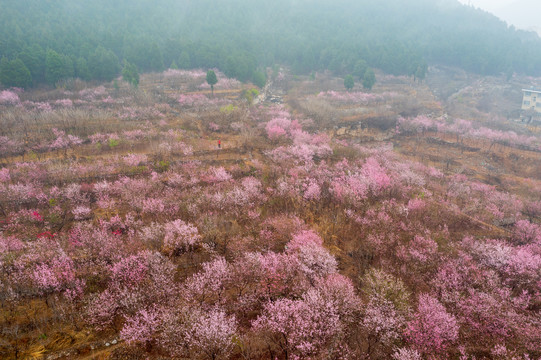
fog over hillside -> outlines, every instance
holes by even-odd
[[[6,86],[29,87],[47,83],[52,86],[62,79],[77,77],[86,80],[110,80],[119,74],[125,60],[143,71],[157,71],[173,66],[182,68],[217,67],[231,77],[246,81],[261,78],[264,68],[278,63],[291,67],[295,73],[302,74],[327,69],[338,75],[353,73],[358,62],[362,60],[370,66],[395,75],[423,75],[428,65],[437,64],[460,67],[468,71],[486,75],[518,73],[532,75],[541,74],[541,39],[526,32],[513,29],[494,16],[452,0],[431,1],[425,0],[383,0],[376,2],[365,0],[338,0],[331,3],[323,0],[229,1],[119,0],[114,2],[104,1],[58,0],[47,2],[36,0],[0,0],[0,82]]]
[[[510,25],[489,12],[451,0],[0,0],[0,360],[541,360],[541,37]],[[503,10],[506,0],[494,1]]]
[[[521,29],[535,31],[541,36],[541,17],[538,15],[541,14],[541,3],[530,0],[501,0],[497,1],[485,0],[461,0],[462,3],[471,5],[485,10],[495,15],[505,21],[509,24]]]
[[[541,13],[541,3],[536,1],[524,0],[517,0],[512,3],[505,5],[498,9],[494,14],[498,16],[512,24],[523,29],[536,31],[541,36]]]

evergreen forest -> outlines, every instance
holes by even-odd
[[[109,81],[118,76],[126,62],[135,65],[140,72],[160,71],[167,68],[218,68],[228,76],[244,81],[260,81],[264,68],[278,64],[287,65],[294,73],[303,74],[326,69],[338,75],[355,74],[361,78],[367,66],[395,75],[409,75],[423,78],[430,63],[460,67],[471,72],[486,75],[519,73],[536,76],[541,74],[541,39],[534,33],[515,29],[489,13],[463,5],[455,0],[382,0],[377,2],[366,0],[297,0],[253,1],[231,0],[218,2],[209,0],[117,0],[112,2],[104,0],[0,0],[0,82],[6,87],[30,87],[42,84],[54,85],[65,79],[76,77],[85,80]]]

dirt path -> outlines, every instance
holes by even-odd
[[[102,348],[98,350],[92,350],[92,353],[90,354],[85,355],[76,357],[73,359],[82,360],[97,360],[106,359],[110,357],[111,353],[122,345],[121,343],[117,343],[117,344]]]

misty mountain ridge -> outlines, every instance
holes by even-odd
[[[496,16],[509,25],[522,30],[536,32],[539,36],[541,33],[541,21],[538,15],[541,13],[541,3],[534,3],[528,0],[511,0],[493,1],[489,3],[485,1],[475,1],[461,0],[462,3],[476,8],[478,7]]]
[[[539,35],[541,35],[541,21],[539,15],[541,12],[541,3],[532,3],[527,0],[518,0],[510,4],[502,7],[496,14],[498,16],[512,24],[516,24],[517,27],[524,28],[525,30],[534,31]]]
[[[243,81],[251,80],[266,67],[279,63],[291,67],[293,72],[301,74],[327,69],[340,76],[353,72],[361,59],[370,66],[394,75],[412,75],[430,64],[440,64],[459,67],[471,72],[482,74],[519,73],[531,75],[541,75],[541,39],[530,32],[515,29],[491,14],[462,4],[455,0],[367,1],[338,0],[331,3],[321,0],[231,1],[118,0],[112,3],[107,1],[56,0],[46,2],[35,0],[0,0],[0,55],[4,65],[0,67],[0,82],[9,85],[1,70],[17,68],[24,76],[25,86],[48,82],[53,83],[63,78],[78,77],[85,79],[110,80],[119,73],[124,61],[135,64],[140,71],[159,71],[172,66],[183,68],[220,68],[228,75]],[[46,78],[48,56],[58,60],[58,76]]]

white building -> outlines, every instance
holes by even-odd
[[[522,111],[523,110],[533,110],[539,113],[541,113],[541,90],[539,89],[535,89],[531,88],[533,89],[522,89],[523,93]]]

